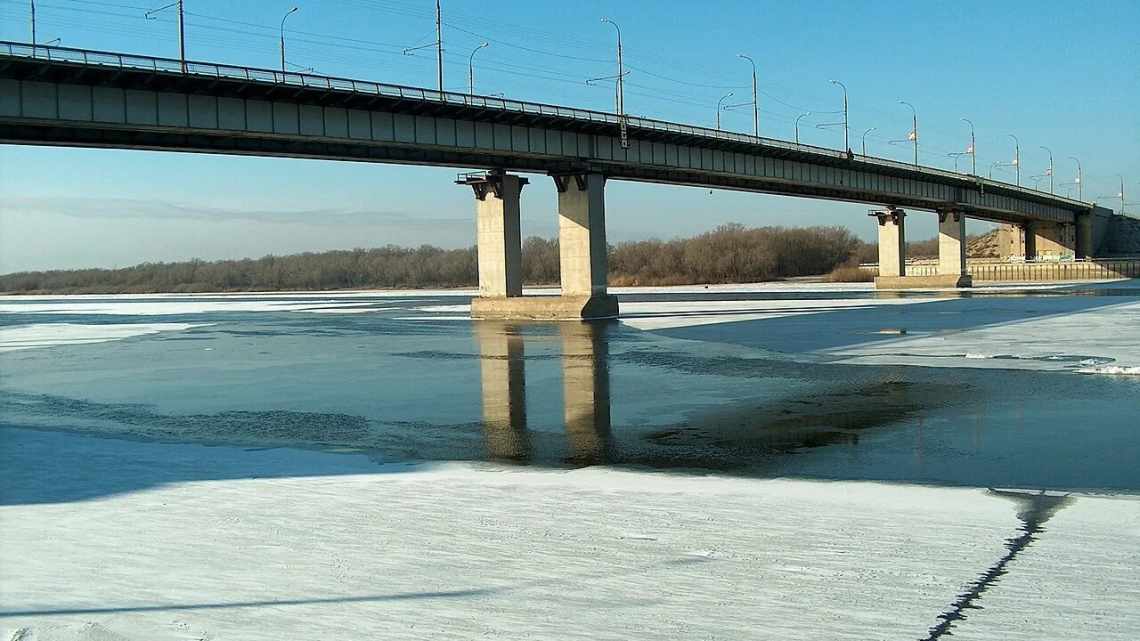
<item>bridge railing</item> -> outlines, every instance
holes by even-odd
[[[848,157],[845,151],[757,136],[634,116],[501,98],[303,73],[194,61],[182,61],[174,59],[56,46],[33,45],[9,41],[0,41],[0,54],[12,57],[40,58],[52,61],[145,70],[164,73],[179,73],[256,82],[269,82],[321,89],[344,91],[412,100],[426,101],[487,109],[554,116],[584,121],[619,125],[624,118],[627,127],[744,143],[838,159]],[[871,156],[856,155],[857,160],[868,164],[952,180],[992,186],[1037,197],[1044,197],[1072,207],[1087,208],[1090,204],[1033,189],[962,173]]]

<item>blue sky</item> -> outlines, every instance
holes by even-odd
[[[1140,138],[1140,3],[1130,0],[1095,2],[833,2],[545,2],[444,0],[445,86],[464,89],[468,55],[483,40],[492,44],[476,56],[477,91],[599,109],[612,109],[612,86],[586,86],[584,79],[613,73],[613,29],[599,20],[606,15],[621,23],[628,67],[626,106],[630,113],[696,124],[713,125],[718,98],[732,90],[740,103],[750,96],[750,69],[737,53],[751,54],[759,66],[762,135],[791,139],[796,114],[813,111],[800,127],[803,142],[842,148],[842,128],[820,129],[815,124],[837,120],[843,94],[827,80],[838,77],[849,87],[852,146],[869,127],[868,153],[906,160],[912,152],[902,141],[910,128],[910,113],[900,98],[917,106],[922,163],[953,168],[950,152],[964,151],[970,133],[960,117],[972,118],[977,127],[979,173],[1014,156],[1012,133],[1021,140],[1023,185],[1044,173],[1052,147],[1058,193],[1071,191],[1077,155],[1084,165],[1086,197],[1115,205],[1121,173],[1129,203],[1140,198]],[[387,244],[469,245],[474,241],[471,194],[452,184],[456,169],[179,154],[6,146],[0,149],[0,272],[56,267],[121,266],[147,260],[232,257]],[[278,63],[277,24],[291,5],[302,7],[286,22],[289,62],[322,73],[422,86],[435,85],[434,51],[407,57],[402,49],[434,41],[432,0],[338,0],[254,1],[186,0],[189,58],[274,68]],[[863,205],[615,182],[607,188],[610,241],[693,234],[725,221],[762,225],[843,224],[869,240],[874,232]],[[177,56],[174,14],[167,10],[150,22],[142,17],[148,0],[38,0],[38,40],[61,38],[66,46]],[[551,236],[556,230],[554,190],[547,179],[535,176],[523,196],[524,233]],[[0,0],[0,39],[29,40],[27,0]],[[750,132],[751,112],[746,108],[722,114],[725,128]],[[912,237],[933,236],[934,215],[908,218]],[[999,169],[993,177],[1013,180],[1013,173]]]

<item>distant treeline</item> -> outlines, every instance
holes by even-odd
[[[414,249],[395,246],[235,260],[147,263],[120,269],[90,269],[16,273],[0,276],[0,291],[11,293],[131,293],[456,287],[477,285],[477,256],[475,248],[449,250],[426,245]],[[862,242],[843,227],[784,228],[780,227],[747,228],[732,223],[694,237],[667,241],[653,240],[617,243],[609,248],[610,283],[617,285],[652,285],[751,282],[827,273],[843,263],[874,260],[874,246]],[[559,253],[557,240],[529,237],[522,245],[523,281],[532,285],[556,284],[559,280]]]

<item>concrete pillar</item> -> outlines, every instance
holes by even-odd
[[[591,296],[596,294],[605,295],[607,290],[607,247],[605,231],[605,210],[604,195],[605,177],[598,173],[554,177],[559,192],[558,197],[561,285],[563,296]]]
[[[488,454],[491,458],[521,460],[528,458],[530,451],[526,419],[524,341],[517,326],[495,321],[477,321],[475,325],[475,334],[479,349],[484,441]]]
[[[1095,250],[1094,215],[1092,211],[1076,215],[1075,232],[1075,239],[1076,257],[1083,259],[1093,257]]]
[[[943,275],[962,275],[966,274],[965,216],[960,212],[947,212],[939,211],[938,215],[939,219],[939,257],[938,274]]]
[[[906,254],[905,225],[905,211],[897,209],[889,210],[875,213],[878,223],[879,277],[896,278],[905,276],[906,268],[905,264]]]
[[[489,298],[518,297],[522,295],[521,238],[519,199],[522,187],[528,183],[527,179],[499,171],[493,171],[485,174],[470,174],[462,176],[456,183],[472,186],[476,197],[476,230],[480,297]]]
[[[972,278],[967,274],[966,239],[965,227],[966,217],[963,212],[939,211],[939,254],[938,275],[947,278],[947,286],[962,287],[972,287]]]
[[[1013,224],[1003,224],[998,229],[998,243],[999,257],[1003,258],[1018,257],[1025,258],[1025,229],[1021,225]]]
[[[1044,221],[1034,221],[1029,224],[1026,236],[1027,259],[1030,255],[1029,250],[1031,245],[1033,250],[1033,256],[1039,258],[1048,257],[1056,259],[1070,258],[1074,256],[1077,248],[1076,243],[1077,238],[1076,225],[1067,223],[1060,223]]]
[[[569,447],[569,459],[580,463],[600,463],[606,461],[610,434],[610,386],[608,363],[607,325],[603,323],[580,322],[576,323],[565,323],[560,327],[563,349],[562,362],[565,428]]]

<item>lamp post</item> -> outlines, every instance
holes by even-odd
[[[799,125],[800,121],[803,117],[810,116],[812,112],[805,112],[796,117],[795,122],[795,143],[799,145]]]
[[[601,22],[611,24],[615,29],[617,33],[617,46],[616,50],[617,56],[617,68],[615,104],[616,110],[619,117],[624,116],[624,97],[623,84],[624,70],[622,58],[622,46],[620,26],[610,18],[602,18]]]
[[[868,129],[863,133],[862,138],[862,155],[865,156],[867,155],[866,150],[866,138],[869,133],[876,130],[878,128],[873,127]]]
[[[917,113],[915,107],[910,103],[899,99],[898,103],[907,106],[912,110],[912,129],[908,137],[913,141],[914,159],[915,166],[918,166],[919,162],[918,155],[918,142],[917,119]]]
[[[1076,179],[1076,183],[1078,188],[1078,200],[1083,200],[1083,182],[1082,169],[1081,164],[1079,159],[1073,156],[1068,157],[1075,161],[1077,165],[1078,170]]]
[[[843,91],[844,101],[843,99],[844,131],[844,143],[845,151],[850,152],[849,137],[848,101],[848,93],[845,84],[838,80],[831,80],[830,82],[841,87]]]
[[[723,96],[719,99],[717,104],[716,121],[716,128],[719,132],[721,128],[721,112],[723,108],[723,104],[725,100],[734,95],[734,92],[729,92]]]
[[[35,0],[30,0],[31,22],[31,41],[33,53],[33,57],[35,56],[36,38],[36,9]]]
[[[754,136],[759,137],[758,95],[757,84],[757,77],[755,61],[749,56],[742,53],[737,56],[748,61],[749,61],[752,67],[752,98],[754,122]]]
[[[478,51],[489,46],[490,42],[483,42],[472,51],[469,57],[469,95],[475,95],[474,85],[473,62],[473,58]]]
[[[1006,134],[1015,141],[1015,155],[1012,163],[1015,168],[1016,181],[1015,185],[1020,186],[1020,151],[1018,138],[1012,134]]]
[[[1120,191],[1118,195],[1120,199],[1121,205],[1120,214],[1123,215],[1125,214],[1125,204],[1124,183],[1124,179],[1122,175],[1118,175],[1120,182]]]
[[[1040,146],[1041,149],[1046,150],[1049,155],[1049,165],[1048,172],[1050,189],[1050,193],[1053,194],[1054,192],[1054,184],[1053,173],[1054,165],[1052,152],[1049,148],[1044,146]]]
[[[282,81],[284,81],[284,75],[286,71],[285,44],[284,29],[285,22],[288,17],[299,10],[299,7],[294,6],[284,15],[281,21],[280,34],[280,53],[281,69],[283,76]]]
[[[967,151],[971,156],[972,162],[972,167],[971,171],[972,175],[977,175],[976,168],[976,146],[974,125],[971,120],[964,117],[960,119],[969,125],[971,134],[971,141]]]

